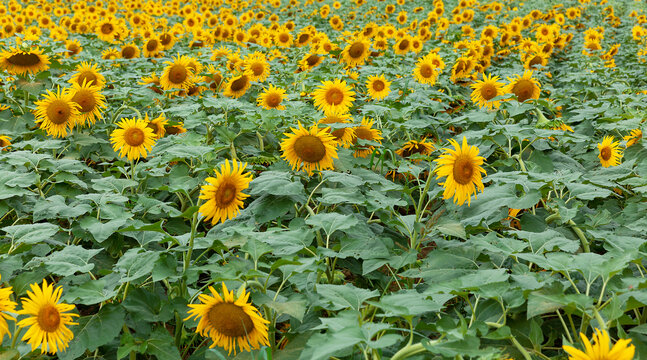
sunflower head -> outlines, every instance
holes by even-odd
[[[7,320],[15,320],[15,318],[11,315],[8,314],[17,312],[15,309],[17,305],[11,298],[12,294],[13,294],[12,287],[0,287],[0,341],[2,341],[5,334],[11,337],[11,334],[8,327]],[[2,147],[2,139],[6,136],[0,136],[0,147]]]
[[[525,71],[523,76],[516,75],[512,78],[508,78],[509,83],[504,89],[505,93],[514,94],[519,102],[524,102],[529,99],[538,99],[540,94],[540,88],[539,83],[536,79],[532,77],[533,73],[532,71]]]
[[[244,204],[243,201],[250,196],[242,192],[242,191],[248,188],[252,175],[250,172],[243,173],[247,165],[246,163],[241,163],[234,159],[231,164],[228,160],[220,166],[220,171],[215,170],[215,177],[209,177],[205,180],[208,184],[202,186],[199,198],[206,201],[199,209],[200,214],[205,216],[204,221],[211,219],[213,225],[236,217]]]
[[[223,282],[223,292],[222,297],[211,285],[209,289],[211,296],[204,294],[199,295],[200,304],[189,304],[188,316],[184,321],[194,318],[199,320],[197,332],[212,339],[213,343],[210,348],[217,346],[221,347],[230,352],[255,350],[263,346],[269,346],[268,333],[268,321],[263,318],[255,307],[248,300],[250,295],[244,289],[236,299],[233,291],[229,291]]]
[[[335,140],[343,147],[348,148],[352,143],[355,136],[353,127],[347,124],[352,124],[352,116],[348,113],[330,113],[323,119],[319,120],[318,124],[327,126],[331,125],[335,128],[329,129],[330,133],[334,136]]]
[[[165,116],[163,113],[154,119],[149,121],[147,127],[153,130],[156,139],[161,139],[159,138],[165,137],[164,136],[166,132],[165,127],[168,123],[168,121]]]
[[[0,69],[4,70],[14,75],[36,74],[48,69],[50,62],[48,56],[44,54],[39,48],[33,48],[26,50],[22,50],[18,48],[11,48],[0,53]]]
[[[69,81],[72,85],[73,84],[83,85],[84,81],[88,83],[88,85],[96,86],[102,89],[105,84],[105,78],[99,71],[97,64],[92,64],[88,62],[83,62],[76,67],[76,72]]]
[[[327,114],[332,113],[344,113],[348,111],[353,104],[355,92],[345,83],[347,82],[336,79],[333,81],[323,81],[319,88],[314,91],[314,105]]]
[[[454,198],[454,202],[462,206],[466,200],[469,207],[472,195],[476,197],[477,191],[483,191],[482,175],[487,173],[481,166],[484,162],[484,158],[478,155],[479,151],[477,147],[468,145],[466,138],[464,136],[462,145],[459,145],[457,141],[453,139],[449,140],[455,149],[447,148],[443,148],[444,151],[439,158],[434,160],[438,165],[434,170],[438,179],[445,177],[444,182],[439,184],[444,187],[443,198],[445,199]]]
[[[473,89],[471,96],[472,102],[482,108],[485,107],[489,109],[500,107],[500,100],[492,101],[491,100],[496,97],[504,94],[504,84],[498,81],[500,77],[490,75],[490,76],[483,74],[483,79],[471,85]]]
[[[619,339],[611,348],[611,340],[607,331],[603,330],[595,329],[595,333],[592,337],[593,343],[582,332],[580,335],[586,351],[582,351],[570,346],[563,345],[563,349],[569,354],[569,360],[604,360],[608,359],[617,360],[631,360],[634,358],[635,348],[631,343],[631,339]]]
[[[363,37],[359,37],[348,43],[344,49],[341,54],[343,60],[347,65],[349,67],[359,66],[364,64],[370,53],[370,47],[371,43],[368,39]]]
[[[383,99],[390,94],[390,88],[391,82],[386,80],[385,75],[373,76],[368,77],[366,84],[369,94],[372,99],[380,100]]]
[[[231,77],[224,86],[224,90],[223,95],[234,98],[238,98],[244,95],[251,86],[253,76],[252,72],[248,70],[238,75]]]
[[[111,134],[111,141],[114,151],[119,151],[119,156],[122,157],[126,156],[129,160],[133,161],[143,157],[145,158],[155,144],[156,136],[151,128],[148,127],[149,121],[147,114],[145,119],[131,118],[122,119],[118,124],[119,128],[114,130]]]
[[[263,93],[260,94],[257,99],[257,105],[269,110],[270,109],[284,110],[285,106],[282,103],[285,96],[285,90],[274,86],[270,84],[269,88],[265,89]]]
[[[83,126],[87,123],[93,124],[102,116],[101,111],[107,107],[104,95],[100,93],[100,87],[92,85],[84,79],[81,85],[79,83],[73,82],[71,92],[73,96],[71,100],[77,104],[78,104],[80,115],[76,125]]]
[[[166,66],[163,71],[160,81],[161,86],[166,90],[175,89],[188,89],[193,85],[196,79],[194,70],[190,57],[183,55],[174,57],[172,62],[170,61],[165,62]]]
[[[69,343],[73,338],[73,334],[67,326],[70,325],[77,325],[72,318],[80,315],[68,312],[75,309],[74,305],[60,303],[60,299],[62,294],[62,289],[59,285],[55,290],[52,284],[48,284],[46,280],[43,280],[42,288],[35,284],[30,285],[31,291],[27,290],[27,298],[22,299],[22,309],[16,313],[23,315],[27,315],[28,317],[19,321],[17,324],[20,328],[29,327],[22,339],[27,341],[31,345],[32,351],[41,346],[41,353],[48,352],[46,353],[54,354],[67,348]]]
[[[293,170],[297,170],[303,169],[311,176],[314,170],[320,170],[333,169],[333,158],[337,158],[337,142],[334,137],[329,131],[329,128],[319,129],[317,125],[313,125],[310,129],[306,129],[299,123],[297,128],[291,128],[292,133],[283,133],[287,137],[282,140],[281,147],[282,153],[281,157],[287,160]]]
[[[40,123],[40,128],[46,131],[48,135],[56,137],[65,137],[77,123],[80,119],[79,105],[72,100],[73,94],[68,90],[61,91],[60,86],[56,92],[47,91],[47,95],[41,100],[34,102],[37,107],[34,111],[37,123]]]
[[[121,58],[127,59],[131,59],[139,57],[140,51],[138,47],[133,43],[132,43],[124,45],[121,49]]]
[[[431,154],[435,148],[434,144],[427,142],[426,138],[421,140],[422,141],[412,140],[405,143],[400,149],[396,150],[396,154],[403,157],[403,158],[407,158],[415,154],[427,156]]]
[[[623,154],[622,150],[620,148],[619,141],[614,141],[614,136],[605,136],[601,144],[599,142],[597,146],[599,151],[598,157],[603,167],[607,167],[620,165]]]
[[[627,141],[626,142],[626,146],[627,148],[635,144],[642,139],[643,134],[641,130],[642,129],[634,129],[632,130],[631,130],[629,135],[623,137],[623,140]]]
[[[371,145],[367,145],[358,143],[358,140],[369,141],[380,143],[383,138],[380,130],[373,128],[374,120],[367,118],[363,118],[360,126],[354,128],[354,134],[353,143],[357,149],[354,153],[354,157],[360,157],[364,158],[371,154],[375,150],[375,146]]]

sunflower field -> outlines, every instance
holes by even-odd
[[[0,359],[128,359],[349,360],[353,359],[608,360],[647,359],[647,147],[641,137],[647,115],[647,5],[644,0],[481,0],[1,0],[0,5]]]

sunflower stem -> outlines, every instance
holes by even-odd
[[[581,242],[584,252],[590,252],[590,248],[589,243],[584,233],[583,232],[577,225],[573,220],[569,220],[567,223],[575,233],[577,235]]]
[[[525,360],[532,360],[532,358],[525,348],[518,342],[514,336],[512,336],[509,338],[513,344],[519,351],[523,356]]]
[[[232,160],[237,160],[237,154],[233,140],[230,144],[230,149]]]
[[[259,148],[260,152],[263,152],[264,150],[264,143],[262,135],[257,131],[256,130],[256,135],[258,139],[259,143]]]
[[[186,254],[185,254],[183,270],[184,275],[188,269],[192,255],[194,245],[195,235],[199,221],[198,218],[199,210],[196,209],[192,217],[191,226],[191,230],[189,242],[189,247]],[[203,199],[199,199],[197,204],[198,208],[201,206],[202,200]],[[186,290],[186,286],[184,286],[183,292]]]

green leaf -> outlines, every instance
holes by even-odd
[[[379,292],[376,290],[361,289],[354,286],[352,284],[338,285],[321,284],[317,286],[317,293],[322,296],[322,300],[328,303],[328,305],[324,305],[325,308],[332,310],[338,310],[348,308],[359,310],[365,301],[373,297],[379,296]]]
[[[115,266],[121,275],[120,283],[124,283],[136,280],[150,275],[155,265],[155,263],[160,256],[160,252],[149,251],[139,248],[133,248],[124,253]]]
[[[37,224],[19,225],[8,226],[1,229],[2,231],[6,232],[13,242],[17,243],[32,244],[36,244],[42,242],[50,241],[53,236],[58,232],[59,227],[56,225],[48,223],[35,223]]]
[[[78,286],[70,287],[67,291],[63,293],[63,301],[70,303],[74,303],[86,305],[90,305],[100,303],[109,299],[117,295],[117,290],[115,286],[106,289],[107,283],[105,277],[100,279],[88,281]]]
[[[533,291],[528,295],[527,310],[527,319],[547,313],[551,313],[559,309],[570,306],[571,310],[578,309],[584,311],[593,305],[593,299],[583,294],[567,294],[549,293],[545,290]]]
[[[431,312],[439,312],[443,306],[429,299],[425,295],[413,290],[403,290],[396,293],[382,296],[379,301],[368,301],[368,303],[377,307],[384,311],[384,316],[398,316],[402,317],[409,316],[417,316]]]
[[[180,353],[176,346],[173,338],[165,328],[161,327],[157,327],[152,332],[149,339],[147,341],[147,352],[157,357],[158,360],[177,360],[181,359]]]
[[[105,241],[107,239],[120,228],[128,222],[124,219],[119,219],[111,220],[105,223],[103,223],[94,217],[86,216],[79,221],[80,227],[89,232],[90,232],[96,241],[101,242]]]
[[[296,319],[300,322],[302,322],[306,310],[307,302],[304,298],[303,300],[298,300],[282,302],[278,302],[274,301],[263,304],[274,310],[279,314],[286,314]]]
[[[348,229],[358,224],[358,219],[351,215],[344,215],[337,213],[321,213],[313,215],[306,219],[306,224],[313,226],[317,228],[323,229],[328,236],[331,236],[335,231]]]
[[[70,343],[68,350],[57,355],[64,360],[76,358],[83,354],[86,350],[93,351],[115,339],[120,333],[124,323],[125,317],[125,311],[120,305],[107,304],[100,309],[95,314],[79,318],[78,325],[71,327],[74,333],[74,337]]]
[[[85,249],[81,246],[72,245],[64,248],[63,250],[54,252],[46,257],[36,257],[29,261],[25,266],[28,268],[34,268],[44,263],[47,270],[57,275],[64,276],[69,276],[74,274],[77,272],[86,273],[91,271],[96,266],[88,261],[97,254],[103,250],[101,249]]]
[[[306,200],[306,196],[303,185],[297,181],[293,181],[289,174],[289,173],[274,171],[265,171],[258,177],[253,180],[250,184],[250,195],[258,195],[267,194],[279,196],[296,196],[304,201]]]

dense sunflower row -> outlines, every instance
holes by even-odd
[[[555,88],[551,65],[577,55],[597,68],[613,71],[622,46],[632,49],[624,54],[638,64],[647,58],[647,16],[642,9],[618,10],[605,2],[572,1],[567,4],[544,4],[541,10],[509,1],[482,3],[473,0],[420,2],[399,0],[395,3],[358,0],[352,2],[298,1],[210,1],[185,3],[177,1],[104,1],[67,3],[62,1],[27,3],[13,1],[0,5],[0,37],[4,42],[0,58],[4,90],[0,108],[16,117],[33,114],[33,124],[17,124],[30,132],[11,130],[0,135],[0,147],[9,152],[23,141],[70,138],[85,133],[110,143],[113,154],[88,155],[82,160],[100,169],[101,163],[123,163],[124,178],[134,181],[136,166],[150,170],[146,162],[155,157],[155,145],[168,136],[200,136],[199,143],[214,148],[214,162],[201,166],[202,172],[213,171],[196,194],[177,195],[182,203],[196,199],[187,253],[182,260],[185,272],[191,261],[198,219],[213,226],[235,220],[244,208],[251,181],[269,166],[288,168],[305,179],[320,178],[324,170],[339,170],[342,155],[367,161],[361,165],[393,181],[421,180],[420,209],[434,178],[445,200],[452,199],[454,204],[471,206],[478,193],[487,192],[487,172],[496,172],[496,156],[472,144],[481,145],[465,125],[454,123],[451,117],[465,110],[508,117],[515,107],[533,106],[532,127],[554,131],[548,141],[562,144],[562,135],[576,132],[562,115],[565,95]],[[210,339],[210,346],[235,352],[277,347],[275,323],[250,303],[250,292],[243,285],[235,296],[223,282],[221,294],[213,286],[189,286],[183,281],[184,291],[200,303],[189,304],[182,321],[197,320],[197,333]],[[64,352],[71,340],[75,306],[61,302],[62,289],[44,279],[41,286],[32,284],[18,311],[12,287],[0,287],[0,340],[13,336],[11,349],[20,335],[34,349],[53,354]],[[581,346],[560,345],[571,359],[633,359],[635,350],[629,339],[618,339],[613,347],[606,328],[594,328],[593,344],[581,333]],[[249,126],[240,132],[258,137],[258,144],[239,146],[233,140],[217,145],[230,151],[227,157],[215,152],[214,137],[230,128],[240,130],[235,121],[246,116],[245,111],[230,111],[225,98],[233,104],[250,104],[272,123],[271,132]],[[598,142],[596,155],[604,168],[622,165],[623,151],[642,140],[640,127],[624,133],[610,132]],[[205,108],[205,99],[223,100],[211,116],[224,120],[215,126],[172,114],[172,108],[195,104]],[[396,117],[384,109],[404,109],[420,97],[425,105],[412,111],[418,118]],[[429,163],[429,173],[413,175],[395,164],[422,164]],[[536,140],[520,139],[521,154],[505,158],[518,161],[520,172],[526,172],[522,153]],[[425,350],[412,347],[410,342],[392,356],[400,359]],[[391,167],[382,173],[373,160],[393,156]],[[403,131],[403,125],[422,119],[428,122],[412,131]],[[146,95],[147,103],[129,101],[132,92]],[[439,129],[430,123],[441,118],[449,120]],[[300,106],[307,108],[298,119],[291,114]],[[524,209],[510,209],[510,221]],[[314,215],[308,199],[301,207]],[[591,24],[593,13],[605,23]],[[527,360],[530,355],[519,344],[519,351]],[[16,322],[16,330],[10,331],[7,321]],[[258,166],[247,172],[249,161]],[[15,314],[27,316],[17,322]],[[29,89],[43,87],[39,94]]]

